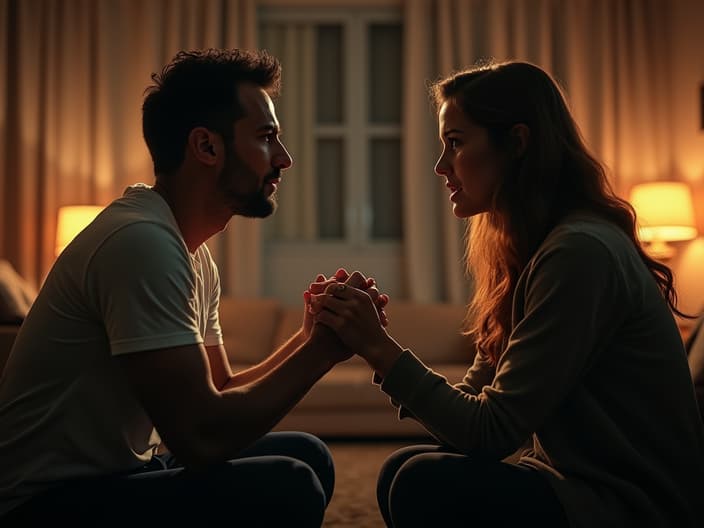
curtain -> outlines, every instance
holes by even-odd
[[[405,258],[410,297],[417,300],[437,300],[464,301],[467,281],[462,275],[462,230],[451,215],[446,193],[430,176],[439,146],[431,153],[427,145],[438,145],[436,118],[428,112],[426,85],[428,81],[488,59],[515,59],[533,62],[550,72],[564,88],[573,113],[589,147],[606,164],[613,186],[623,195],[635,181],[670,177],[673,163],[672,127],[670,107],[669,62],[671,55],[669,28],[670,1],[660,0],[406,0],[404,4],[405,42],[404,122]]]
[[[261,29],[261,45],[281,60],[283,71],[282,93],[276,104],[277,114],[285,134],[284,143],[294,159],[294,165],[284,173],[285,183],[277,193],[278,207],[276,213],[266,221],[264,228],[284,240],[293,240],[310,242],[316,240],[318,229],[318,216],[314,199],[316,195],[315,148],[314,122],[315,118],[314,105],[315,88],[312,84],[314,65],[315,30],[313,26],[303,23],[270,22]]]
[[[141,134],[141,103],[152,72],[159,71],[179,49],[214,47],[254,47],[256,43],[256,0],[100,0],[0,0],[0,102],[0,256],[6,257],[27,280],[39,286],[54,261],[53,244],[58,207],[71,204],[104,204],[121,195],[127,185],[137,182],[153,183],[152,164]],[[260,279],[258,223],[235,217],[226,231],[208,242],[220,267],[224,292],[240,295],[257,295]]]

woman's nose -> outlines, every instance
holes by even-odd
[[[447,167],[443,160],[443,156],[441,155],[434,167],[434,169],[435,173],[439,176],[446,176],[446,175],[448,171]]]

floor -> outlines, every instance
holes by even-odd
[[[415,442],[414,441],[395,441],[381,442],[365,441],[361,442],[343,441],[328,441],[335,462],[336,474],[336,484],[333,498],[327,510],[323,526],[327,528],[383,528],[384,524],[378,509],[376,498],[376,483],[378,472],[385,459],[398,448]]]

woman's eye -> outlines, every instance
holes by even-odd
[[[457,139],[453,138],[448,138],[447,141],[448,146],[452,149],[454,149],[457,147],[458,143]]]

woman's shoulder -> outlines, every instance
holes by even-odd
[[[614,255],[626,255],[637,256],[634,243],[621,228],[612,222],[595,214],[584,212],[577,212],[564,217],[549,233],[539,250],[549,250],[557,248],[569,248],[589,250],[593,251],[601,247],[606,253]]]

